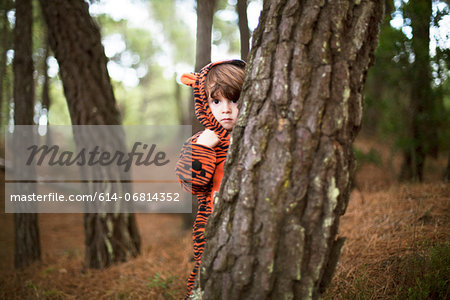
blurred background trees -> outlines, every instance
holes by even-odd
[[[381,30],[379,45],[376,54],[376,62],[369,72],[365,93],[365,112],[362,132],[378,139],[391,141],[393,146],[390,151],[403,153],[403,161],[398,177],[403,180],[422,180],[425,160],[427,156],[436,158],[439,153],[448,153],[450,149],[450,113],[449,50],[450,52],[449,7],[447,1],[386,1],[386,15]]]
[[[185,123],[185,118],[191,118],[188,111],[191,89],[175,85],[173,77],[195,69],[196,49],[197,0],[180,0],[158,1],[144,0],[127,2],[103,1],[90,1],[89,12],[101,29],[102,42],[108,61],[108,70],[124,124],[174,124]],[[48,51],[47,30],[39,7],[33,2],[33,58],[35,69],[34,75],[36,103],[34,109],[34,124],[70,124],[69,112],[63,92],[58,64],[53,53]],[[0,3],[0,73],[1,127],[12,122],[13,109],[12,100],[12,62],[14,55],[12,40],[12,33],[15,23],[14,1],[10,0]],[[240,52],[237,1],[217,0],[214,6],[214,21],[208,41],[211,46],[212,59],[239,58]],[[257,21],[263,0],[252,0],[246,4],[256,17],[252,18]],[[211,60],[211,55],[202,55],[198,65],[203,65]],[[182,101],[181,115],[176,112],[181,110],[177,99]],[[198,52],[203,53],[203,45]]]

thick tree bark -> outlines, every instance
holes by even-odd
[[[14,34],[14,59],[13,63],[14,81],[14,125],[33,125],[34,107],[34,91],[33,72],[32,49],[32,5],[31,0],[15,0],[16,14]],[[16,268],[24,267],[41,258],[41,250],[39,236],[38,219],[38,215],[34,213],[14,213],[15,244],[14,263]],[[35,193],[35,184],[31,183],[23,183],[20,187],[16,194]],[[13,164],[17,165],[21,163],[14,160]],[[21,172],[20,168],[14,168],[17,172]],[[13,141],[16,142],[16,137]]]
[[[88,10],[88,4],[82,0],[65,1],[61,0],[39,0],[48,29],[50,45],[59,64],[61,76],[72,122],[75,125],[114,125],[121,124],[121,120],[114,96],[106,66],[107,61],[101,41],[100,33],[98,28],[90,16]],[[96,268],[103,268],[115,262],[124,261],[138,254],[140,250],[140,239],[133,214],[120,213],[118,214],[85,214],[84,220],[86,239],[86,266]],[[116,170],[112,168],[108,170],[109,180],[125,180]],[[125,186],[116,183],[109,187],[113,193],[118,189],[124,193]],[[118,145],[124,145],[119,132],[116,141]],[[92,185],[87,184],[89,193],[93,194]],[[98,140],[97,145],[103,145],[102,141]],[[75,135],[75,139],[81,139]]]
[[[241,57],[242,60],[247,61],[249,53],[249,45],[250,33],[248,25],[247,10],[247,0],[238,0],[236,9],[237,9],[240,34]]]
[[[431,0],[425,0],[423,1],[412,1],[406,5],[405,11],[406,15],[410,17],[413,31],[413,36],[411,45],[414,53],[414,62],[411,67],[410,73],[411,91],[411,126],[409,136],[412,143],[404,152],[404,159],[400,177],[404,180],[423,180],[423,171],[427,152],[437,157],[437,132],[433,123],[433,98],[431,86],[431,77],[429,47],[430,40],[429,35],[429,31],[432,13],[432,5]]]
[[[203,299],[317,299],[331,279],[343,244],[343,238],[337,236],[339,218],[345,211],[348,201],[352,176],[355,168],[352,145],[361,125],[363,102],[363,84],[377,44],[379,26],[383,12],[383,1],[291,1],[273,0],[265,2],[260,23],[254,35],[251,57],[241,97],[242,104],[238,123],[234,129],[222,184],[206,229],[206,247],[203,257],[199,286],[193,294],[203,294]]]

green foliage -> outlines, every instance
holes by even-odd
[[[355,289],[357,292],[357,294],[348,293],[346,296],[347,299],[358,299],[362,300],[369,299],[373,299],[375,295],[374,289],[368,284],[368,277],[364,275],[359,276],[361,277],[356,278],[355,283]]]
[[[119,300],[128,299],[132,299],[131,294],[129,289],[127,289],[120,291],[108,290],[105,296],[108,298],[106,299]]]
[[[422,254],[417,253],[408,257],[400,263],[399,272],[401,276],[398,278],[399,284],[402,288],[398,290],[397,299],[448,299],[450,296],[450,242],[439,244],[429,249],[428,253]]]
[[[364,128],[380,134],[389,135],[406,131],[405,124],[402,119],[398,117],[404,114],[407,107],[409,91],[408,83],[405,79],[408,71],[408,60],[409,54],[406,50],[409,46],[410,42],[401,31],[390,26],[389,21],[391,19],[387,17],[381,28],[379,44],[375,54],[376,60],[375,65],[370,69],[366,83],[365,98],[365,113]]]
[[[95,17],[100,26],[103,41],[115,35],[119,37],[125,46],[122,50],[115,53],[109,59],[114,62],[125,67],[136,68],[143,67],[147,67],[152,63],[152,59],[156,52],[161,51],[160,46],[155,41],[155,39],[149,31],[143,28],[136,28],[131,26],[127,20],[123,19],[117,21],[108,15],[104,14],[96,15]]]
[[[412,13],[421,13],[416,11],[419,5],[416,1],[403,2],[398,0],[399,5],[387,15],[381,27],[379,43],[375,56],[375,64],[369,71],[365,87],[365,109],[363,129],[366,133],[378,135],[382,138],[391,138],[395,141],[394,145],[397,150],[412,149],[419,141],[414,139],[410,133],[412,126],[413,112],[411,100],[415,95],[412,94],[412,86],[418,84],[411,75],[414,71],[414,61],[418,58],[412,49],[426,53],[426,50],[420,50],[420,46],[428,50],[428,45],[416,44],[413,48],[414,34],[406,36],[407,29],[411,27],[411,20],[407,17]],[[435,55],[431,57],[430,70],[432,75],[431,94],[432,103],[429,110],[420,113],[415,117],[423,120],[422,124],[428,124],[430,130],[437,132],[439,151],[444,152],[449,150],[450,128],[450,105],[448,104],[450,95],[450,83],[448,77],[450,49],[446,49],[442,42],[438,41]],[[447,4],[443,9],[435,11],[429,26],[441,26],[440,19],[450,11]],[[391,24],[391,20],[402,15],[404,23],[401,28],[394,28]],[[426,152],[431,152],[436,141],[426,141],[422,141]],[[434,1],[434,6],[438,3],[444,3],[441,1]],[[393,2],[389,4],[394,7]]]
[[[143,124],[180,124],[177,114],[178,104],[175,98],[175,87],[174,76],[164,67],[167,62],[160,59],[166,54],[166,46],[174,51],[172,59],[177,63],[191,63],[195,55],[193,48],[195,44],[184,20],[179,16],[174,17],[177,13],[174,1],[152,1],[147,5],[151,15],[157,25],[161,25],[162,34],[167,45],[158,45],[157,38],[147,28],[133,28],[127,20],[115,20],[107,14],[96,15],[96,20],[100,24],[103,38],[107,39],[113,37],[122,41],[125,46],[111,56],[110,60],[125,70],[135,70],[139,76],[139,84],[131,87],[126,85],[122,82],[112,80],[113,88],[118,105],[123,117],[124,125]],[[185,89],[181,91],[181,99],[188,100],[189,90]],[[132,64],[127,62],[131,56],[135,58]]]
[[[30,281],[26,284],[26,287],[33,290],[37,290],[37,285],[33,283]]]
[[[371,148],[369,152],[365,153],[362,151],[356,148],[354,148],[355,157],[357,161],[359,166],[363,164],[370,163],[377,165],[375,166],[380,166],[382,165],[382,161],[381,156],[378,151],[374,150],[376,149]]]
[[[61,292],[57,290],[53,289],[51,289],[49,290],[43,291],[42,295],[44,299],[62,299],[64,298]]]
[[[69,112],[61,81],[58,76],[50,79],[50,97],[51,101],[50,108],[49,113],[48,111],[49,124],[54,125],[70,125],[71,121]]]
[[[29,298],[38,299],[53,299],[55,300],[60,299],[64,299],[66,298],[63,292],[56,289],[51,289],[45,290],[35,284],[31,281],[28,281],[25,285],[25,286],[28,290],[27,294],[31,297]]]
[[[376,299],[380,297],[388,299],[409,299],[413,300],[430,299],[449,299],[450,295],[450,241],[442,244],[433,245],[429,243],[425,243],[422,245],[411,254],[404,256],[393,256],[383,261],[376,265],[371,265],[369,270],[365,264],[361,269],[357,271],[356,276],[353,280],[354,286],[350,289],[339,290],[339,299]],[[375,290],[373,286],[373,276],[377,276],[374,270],[378,272],[389,272],[392,277],[393,281],[385,283],[395,288],[390,294],[380,294],[382,289]],[[325,294],[326,299],[332,299],[329,295]]]
[[[44,277],[45,277],[49,274],[55,271],[55,268],[54,267],[50,267],[46,269],[41,272],[41,276]]]
[[[155,289],[159,291],[162,295],[168,299],[175,299],[174,292],[170,290],[173,282],[177,277],[175,276],[170,276],[170,274],[166,274],[166,276],[162,276],[161,272],[157,272],[154,276],[153,278],[148,278],[149,283],[146,285],[151,289]]]

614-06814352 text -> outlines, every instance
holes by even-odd
[[[178,193],[165,192],[147,193],[124,193],[123,195],[116,193],[100,193],[96,192],[93,194],[74,194],[66,195],[52,192],[47,194],[42,194],[34,193],[26,195],[14,194],[10,194],[10,201],[13,202],[87,202],[99,201],[104,202],[130,201],[139,202],[179,202],[180,194]]]

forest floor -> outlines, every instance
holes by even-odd
[[[395,179],[400,163],[400,157],[389,150],[385,143],[377,143],[360,137],[356,144],[359,154],[360,165],[356,177],[356,187],[351,194],[349,205],[345,214],[341,219],[340,233],[346,240],[336,272],[330,286],[324,295],[324,299],[444,299],[450,297],[450,185],[440,180],[446,162],[444,158],[437,160],[427,159],[424,183],[400,183]],[[42,260],[23,270],[13,270],[13,215],[2,213],[0,219],[0,299],[179,299],[185,294],[185,282],[192,268],[191,231],[182,230],[182,216],[173,214],[137,214],[137,220],[142,240],[142,255],[127,262],[101,270],[88,269],[83,266],[84,248],[83,218],[82,214],[39,214],[40,237],[42,248]],[[2,183],[0,194],[1,204],[4,208],[4,192]],[[0,172],[0,180],[4,182],[4,173]]]

